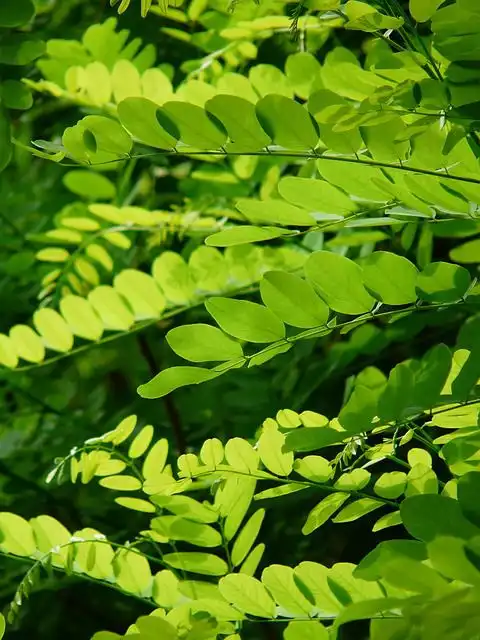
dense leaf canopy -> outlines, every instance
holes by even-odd
[[[18,0],[0,3],[0,562],[0,637],[170,640],[480,640],[480,99],[480,6],[477,0],[298,0],[294,2],[206,0],[109,0]]]

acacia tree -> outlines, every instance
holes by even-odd
[[[2,82],[0,121],[5,270],[2,296],[7,309],[0,349],[6,423],[2,443],[14,437],[0,473],[17,484],[19,497],[29,491],[45,500],[44,514],[30,501],[0,513],[0,549],[8,568],[20,560],[30,566],[18,579],[4,622],[13,632],[29,622],[28,596],[52,598],[46,589],[85,580],[111,591],[112,612],[120,592],[139,604],[124,627],[94,633],[95,640],[125,637],[194,640],[273,638],[320,640],[367,637],[373,640],[472,640],[480,637],[479,379],[480,365],[477,265],[480,261],[479,112],[480,8],[474,0],[311,0],[291,8],[268,2],[234,5],[197,0],[179,8],[144,1],[112,3],[132,26],[139,8],[145,21],[130,35],[112,15],[76,38],[72,18],[49,4],[23,0],[0,9]],[[92,500],[76,501],[72,484],[91,484]],[[167,38],[181,43],[169,59],[156,57]],[[44,485],[34,474],[52,460]],[[84,20],[93,22],[89,9],[72,4]],[[148,42],[153,21],[163,38]]]

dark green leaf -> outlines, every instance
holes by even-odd
[[[416,284],[418,296],[422,299],[432,303],[445,303],[458,301],[465,295],[471,284],[471,280],[469,272],[464,268],[456,265],[443,262],[435,262],[430,264],[418,275]]]
[[[435,495],[417,495],[404,500],[400,508],[402,520],[407,530],[412,536],[428,543],[438,536],[452,536],[466,540],[480,534],[480,530],[465,518],[457,501],[451,498]]]

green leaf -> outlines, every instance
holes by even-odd
[[[259,455],[249,442],[241,438],[233,438],[228,440],[225,449],[225,456],[228,463],[232,468],[249,473],[254,473],[258,469],[259,461]]]
[[[99,484],[106,488],[113,490],[120,491],[133,491],[138,490],[142,487],[140,480],[134,476],[124,475],[116,475],[112,476],[108,476],[103,478],[99,481]]]
[[[174,625],[173,625],[162,617],[150,615],[151,616],[142,616],[136,620],[135,625],[140,632],[139,637],[143,639],[160,638],[163,640],[178,640],[178,635],[177,630]],[[133,634],[134,638],[138,634]]]
[[[84,339],[97,341],[101,338],[104,329],[103,324],[88,301],[78,296],[73,295],[69,295],[61,299],[60,304],[60,309],[61,313],[73,334]]]
[[[119,445],[130,437],[134,430],[137,422],[137,415],[130,415],[122,420],[116,427],[113,431],[106,434],[100,439],[104,442],[110,442],[115,445]]]
[[[110,458],[100,463],[95,472],[95,476],[102,476],[115,475],[119,474],[124,471],[126,467],[126,463],[120,460],[116,460]]]
[[[175,328],[169,331],[166,337],[167,342],[173,351],[181,357],[192,362],[225,361],[237,359],[243,357],[243,350],[240,344],[227,336],[219,329],[210,325],[202,324],[197,324],[193,325],[184,325]]]
[[[275,95],[280,94],[289,98],[293,97],[293,92],[289,80],[282,71],[275,66],[270,64],[259,64],[251,67],[248,75],[252,86],[261,97],[271,94]],[[280,18],[283,27],[286,27],[285,18]]]
[[[205,242],[208,246],[223,247],[240,245],[257,242],[261,242],[280,237],[286,233],[286,230],[273,227],[260,227],[247,225],[229,228],[211,235],[206,238]]]
[[[30,39],[22,34],[11,34],[4,38],[0,47],[0,64],[23,66],[29,64],[45,53],[45,43],[37,39]]]
[[[0,550],[4,552],[26,557],[34,555],[36,551],[36,546],[31,525],[25,520],[16,514],[7,512],[0,512]]]
[[[114,286],[117,291],[124,296],[130,305],[137,320],[159,317],[166,305],[165,298],[153,278],[147,274],[134,269],[125,269],[118,274],[114,279]]]
[[[335,429],[327,427],[309,427],[297,429],[287,434],[285,445],[285,450],[290,451],[300,451],[305,452],[314,451],[333,444],[340,442],[348,437],[348,433],[339,431]]]
[[[399,511],[395,511],[384,515],[380,517],[374,525],[372,529],[373,532],[377,532],[389,527],[394,526],[401,525],[402,523],[401,516]]]
[[[223,516],[226,516],[224,526],[224,536],[228,542],[235,536],[253,500],[256,484],[256,480],[252,478],[234,476],[227,479],[222,491],[221,498],[221,512]]]
[[[151,498],[154,503],[170,512],[196,522],[207,523],[212,523],[218,521],[218,513],[206,503],[201,503],[187,496],[177,495],[167,496],[169,495],[155,495]]]
[[[251,152],[258,151],[269,145],[271,142],[270,138],[261,127],[256,114],[254,105],[243,98],[233,95],[217,95],[206,102],[205,107],[207,113],[211,114],[221,122],[227,132],[229,137],[229,141],[226,146],[227,152]]]
[[[175,606],[181,598],[182,594],[180,591],[181,583],[172,571],[168,570],[161,570],[153,577],[152,592],[153,598],[158,605],[169,609],[175,607]]]
[[[328,578],[331,571],[321,564],[309,561],[302,561],[294,570],[296,576],[306,588],[313,596],[317,609],[324,615],[330,617],[335,617],[342,608],[333,591],[331,580]]]
[[[89,115],[78,122],[74,127],[70,127],[65,130],[62,140],[64,146],[71,155],[78,160],[94,164],[99,162],[124,158],[128,157],[132,148],[132,140],[123,127],[116,121],[105,116]]]
[[[116,584],[122,589],[128,592],[142,595],[150,592],[152,577],[148,561],[140,552],[134,549],[130,550],[124,550],[122,549],[113,562],[116,579]]]
[[[285,436],[273,427],[264,427],[257,444],[257,448],[262,462],[269,471],[280,476],[287,476],[292,472],[294,457],[292,452],[284,452],[283,449],[285,442]]]
[[[417,291],[419,298],[431,303],[445,303],[458,301],[465,295],[471,284],[471,280],[469,272],[464,268],[456,265],[443,262],[432,262],[417,276]]]
[[[276,486],[262,491],[256,494],[254,499],[257,501],[273,499],[281,497],[307,489],[309,486],[304,484],[295,482],[290,482],[292,483]]]
[[[283,409],[278,411],[275,418],[279,426],[285,429],[289,429],[296,428],[302,425],[302,421],[299,414],[293,410],[287,409]]]
[[[123,126],[137,139],[144,144],[153,147],[161,149],[173,149],[179,138],[179,131],[175,131],[175,127],[171,127],[168,131],[163,128],[157,118],[157,114],[159,109],[159,105],[143,97],[127,97],[118,104],[118,116]]]
[[[429,559],[433,568],[440,572],[445,576],[453,580],[459,580],[468,584],[480,586],[480,574],[469,560],[465,552],[465,542],[457,537],[438,537],[427,544]]]
[[[471,471],[463,475],[458,481],[458,500],[461,506],[463,512],[471,522],[480,527],[480,504],[478,498],[480,494],[480,473]]]
[[[31,91],[26,85],[16,80],[4,80],[0,86],[0,96],[4,106],[11,109],[25,110],[30,109],[33,104],[33,99]]]
[[[101,174],[90,171],[78,169],[67,172],[63,178],[64,185],[73,193],[89,200],[110,200],[114,198],[116,193],[116,189],[113,183],[107,178]]]
[[[243,527],[236,539],[232,549],[231,556],[232,562],[235,567],[241,564],[248,554],[254,544],[259,532],[264,519],[265,513],[265,509],[259,509],[252,515]]]
[[[297,473],[308,480],[321,483],[325,482],[330,479],[333,474],[333,469],[327,459],[321,456],[310,455],[303,458],[297,458],[294,463],[293,468]]]
[[[435,495],[416,495],[408,498],[402,502],[400,509],[402,520],[407,530],[412,536],[428,543],[438,536],[452,536],[466,540],[480,534],[480,530],[467,520],[462,513],[459,503],[451,498]]]
[[[320,621],[311,620],[305,621],[295,620],[289,622],[283,634],[284,640],[328,640],[330,637],[327,630]]]
[[[427,465],[420,463],[416,463],[411,469],[407,475],[407,486],[405,490],[405,496],[408,497],[420,494],[434,494],[438,493],[438,480],[434,471]]]
[[[257,116],[263,128],[276,145],[289,149],[303,149],[310,150],[316,148],[319,138],[317,125],[307,110],[298,103],[284,96],[270,94],[262,98],[256,105]]]
[[[63,352],[67,352],[71,350],[73,346],[73,335],[63,317],[54,310],[47,308],[43,308],[38,310],[34,313],[33,320],[34,325],[37,331],[43,339],[47,347],[56,351]]]
[[[135,459],[143,455],[149,447],[154,434],[154,429],[152,425],[148,425],[143,427],[133,440],[130,445],[128,452],[128,458]]]
[[[86,255],[93,261],[94,261],[103,267],[107,271],[112,273],[114,266],[112,258],[106,249],[102,245],[93,243],[86,248]]]
[[[370,32],[375,32],[382,29],[396,29],[402,26],[404,19],[384,15],[377,11],[376,9],[365,2],[361,2],[357,0],[348,0],[343,9],[349,20],[345,23],[345,29],[352,29]]]
[[[300,590],[296,577],[292,568],[276,564],[273,564],[264,569],[262,573],[262,583],[265,585],[277,604],[284,609],[290,614],[303,615],[308,615],[312,613],[313,605]]]
[[[261,305],[247,301],[218,297],[209,299],[205,304],[207,310],[223,331],[238,339],[256,343],[270,343],[285,338],[285,328],[283,322],[276,317],[274,313]]]
[[[278,355],[285,353],[291,349],[294,343],[283,343],[281,342],[273,345],[270,345],[266,348],[251,356],[248,362],[248,367],[260,366],[272,359]]]
[[[200,451],[200,458],[203,464],[210,470],[214,470],[223,462],[224,456],[224,450],[222,442],[217,438],[208,438],[203,444]]]
[[[137,392],[142,398],[153,399],[162,397],[181,387],[204,382],[212,379],[220,375],[214,371],[197,367],[185,366],[178,366],[163,370],[148,382],[138,387]]]
[[[349,504],[345,507],[340,512],[333,520],[334,523],[339,523],[351,522],[385,505],[384,503],[371,498],[362,498]]]
[[[15,368],[18,364],[18,356],[15,350],[13,343],[10,338],[0,333],[0,363],[9,368]]]
[[[198,552],[181,552],[165,554],[163,557],[164,562],[168,565],[176,569],[204,575],[215,576],[224,576],[228,571],[228,566],[225,561],[217,556],[211,554]]]
[[[330,518],[344,503],[350,496],[350,493],[340,492],[335,492],[328,495],[313,508],[308,515],[305,523],[302,528],[303,535],[308,535],[317,529],[330,519]]]
[[[288,56],[285,66],[286,74],[292,85],[296,94],[301,98],[305,100],[309,97],[312,87],[315,81],[319,76],[321,68],[320,64],[313,54],[301,51]],[[311,6],[312,9],[321,9],[317,2],[315,6]]]
[[[338,478],[334,485],[337,490],[344,491],[357,491],[366,487],[370,480],[371,474],[365,469],[354,469],[350,472],[344,473]]]
[[[35,6],[31,0],[19,0],[14,3],[2,3],[0,7],[0,27],[13,28],[21,26],[29,22],[34,17],[35,11]]]
[[[247,614],[264,618],[273,618],[275,615],[275,604],[265,587],[261,582],[250,576],[243,574],[231,574],[222,578],[219,582],[219,588],[223,597],[241,611]]]
[[[181,305],[188,304],[194,296],[194,287],[189,268],[181,256],[175,252],[165,251],[154,262],[152,268],[152,273],[155,280],[159,285],[165,296],[173,305]]]
[[[423,464],[423,465],[432,468],[432,458],[428,451],[418,448],[413,448],[408,451],[407,457],[408,463],[412,468],[418,464]]]
[[[0,639],[3,638],[5,632],[6,626],[4,615],[0,614]]]
[[[379,598],[379,599],[354,602],[348,605],[340,614],[334,622],[334,628],[346,623],[357,620],[368,619],[387,614],[398,609],[404,604],[404,600],[400,598]]]
[[[142,499],[130,497],[118,497],[114,499],[116,503],[125,508],[135,511],[146,513],[155,513],[156,510],[154,505],[147,501]]]
[[[132,312],[121,295],[112,287],[101,285],[89,292],[87,299],[100,318],[106,329],[117,331],[126,331],[133,325],[135,318]]]
[[[450,250],[449,256],[452,261],[467,264],[475,264],[480,262],[480,237],[460,245]]]
[[[169,444],[167,438],[162,438],[153,445],[144,460],[142,468],[142,474],[147,481],[156,475],[162,473],[166,462],[169,448]]]
[[[378,414],[383,420],[388,421],[400,419],[420,411],[420,407],[412,406],[412,398],[414,390],[414,369],[411,361],[406,361],[394,367],[390,372],[387,384],[379,399],[378,406]]]
[[[253,577],[263,556],[265,549],[265,544],[261,543],[254,547],[254,548],[243,563],[240,569],[240,573],[245,574]]]
[[[44,345],[41,339],[35,331],[26,325],[15,325],[10,331],[9,335],[11,343],[17,355],[25,360],[29,362],[36,363],[43,361],[45,354],[45,350]]]
[[[401,496],[405,489],[407,477],[406,473],[397,471],[383,473],[380,477],[379,477],[374,486],[374,492],[379,496],[388,499],[395,499]]]
[[[401,559],[411,559],[417,562],[421,562],[427,559],[427,552],[426,545],[418,541],[410,540],[388,540],[379,544],[362,559],[353,573],[354,577],[366,580],[371,582],[382,578],[384,567],[392,560]]]
[[[448,587],[448,582],[441,577],[440,574],[425,564],[406,558],[400,559],[393,559],[386,564],[382,576],[386,582],[400,589],[422,594],[428,594],[445,592]]]
[[[189,272],[197,290],[204,292],[214,292],[219,293],[229,288],[229,266],[224,254],[219,251],[215,248],[206,246],[201,246],[194,250],[189,259],[188,266]]]
[[[418,22],[425,22],[431,19],[440,5],[445,1],[443,0],[409,0],[409,10],[413,18]]]
[[[319,251],[310,255],[305,264],[305,272],[308,278],[318,289],[321,296],[331,309],[337,312],[352,315],[367,313],[373,306],[374,300],[368,293],[363,285],[361,268],[355,263],[347,258],[338,254],[324,251]]]
[[[158,111],[161,116],[157,116],[163,126],[162,117],[165,116],[173,122],[180,132],[180,139],[182,143],[199,149],[210,150],[220,149],[224,146],[227,140],[227,134],[220,121],[212,115],[208,115],[205,110],[193,104],[182,102],[166,102]]]
[[[277,199],[259,201],[252,199],[242,199],[237,201],[236,206],[239,211],[251,222],[255,223],[267,223],[276,224],[284,226],[315,226],[316,222],[314,218],[303,209]]]
[[[421,359],[420,366],[415,372],[413,395],[411,402],[414,407],[420,407],[426,409],[432,409],[439,402],[441,394],[448,377],[452,364],[452,355],[450,349],[444,344],[440,343],[431,348]]]
[[[418,272],[415,266],[407,259],[385,251],[379,251],[371,254],[360,263],[363,273],[363,282],[367,289],[378,299],[385,304],[392,305],[401,305],[414,302],[417,298],[415,287]]]
[[[328,321],[329,310],[326,304],[319,298],[310,284],[298,276],[281,271],[270,271],[265,274],[260,282],[260,291],[263,302],[270,309],[283,321],[289,325],[301,328],[310,328],[324,324]]]
[[[358,384],[357,384],[348,400],[339,413],[338,420],[342,427],[350,434],[356,434],[365,431],[370,431],[376,425],[373,421],[377,413],[378,397],[384,386],[374,389]]]
[[[213,547],[217,547],[222,545],[222,537],[220,533],[212,527],[204,523],[195,522],[177,515],[160,516],[152,519],[151,524],[152,529],[158,532],[163,536],[172,540],[176,540],[185,541],[196,546],[208,548]]]
[[[288,176],[281,179],[278,185],[278,191],[283,198],[294,205],[305,208],[310,212],[326,214],[336,217],[342,218],[347,215],[356,211],[357,207],[353,201],[341,190],[332,185],[328,182],[321,180],[313,180],[309,178],[292,177]]]
[[[30,524],[33,530],[37,549],[44,554],[50,552],[53,548],[68,544],[71,538],[71,534],[60,522],[48,515],[43,515],[30,519]],[[52,564],[56,566],[64,566],[68,553],[68,549],[64,547],[63,549],[58,549],[58,553],[52,557]]]

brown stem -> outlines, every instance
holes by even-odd
[[[164,406],[172,427],[175,439],[177,451],[180,455],[186,452],[186,441],[184,431],[180,414],[171,394],[163,398]],[[148,365],[152,376],[157,375],[161,368],[161,364],[157,362],[145,336],[139,333],[137,340],[141,353]]]

